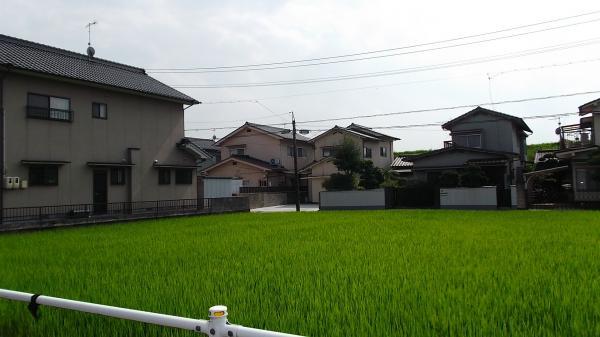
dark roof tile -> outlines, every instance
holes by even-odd
[[[198,104],[196,100],[161,82],[147,75],[144,69],[134,67],[85,55],[4,35],[0,34],[0,65],[8,65],[23,70],[41,73],[123,89],[156,96],[189,104]]]

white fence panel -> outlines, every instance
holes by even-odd
[[[496,186],[483,186],[485,187],[473,188],[440,188],[440,208],[469,209],[497,209],[497,197]]]
[[[386,205],[386,197],[385,189],[372,189],[374,190],[351,191],[326,191],[320,192],[319,205],[320,209],[325,210],[357,209],[384,209]]]
[[[232,187],[233,183],[231,178],[204,178],[204,195],[203,193],[204,198],[216,198],[231,197],[233,193],[232,194],[233,189]]]

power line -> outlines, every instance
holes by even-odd
[[[374,77],[389,76],[450,68],[490,62],[507,59],[540,54],[579,47],[588,45],[600,42],[599,37],[578,41],[570,43],[555,45],[509,53],[477,58],[468,59],[431,65],[384,71],[363,73],[325,77],[294,80],[263,82],[237,83],[229,83],[209,85],[170,85],[175,88],[188,88],[211,89],[230,88],[257,87],[291,85],[319,83],[323,82],[338,81],[358,79]]]
[[[455,76],[442,78],[421,80],[401,82],[350,88],[337,89],[322,91],[302,93],[286,95],[265,97],[253,99],[211,100],[201,102],[203,105],[218,104],[229,104],[253,102],[257,100],[262,101],[268,100],[288,98],[308,96],[342,92],[372,89],[376,89],[395,86],[414,84],[426,83],[443,81],[461,78],[480,76],[481,74],[472,73],[472,74],[461,76]],[[493,73],[489,73],[486,75],[494,78],[503,75],[518,72],[540,70],[550,68],[567,66],[584,63],[599,62],[600,58],[593,58],[574,61],[564,63],[550,64],[540,66],[523,68],[517,68]]]
[[[433,108],[410,110],[395,112],[364,115],[357,115],[346,117],[333,118],[313,120],[299,121],[295,122],[298,124],[303,124],[325,122],[331,122],[363,118],[370,118],[419,113],[441,111],[462,109],[488,105],[486,101],[485,103],[470,104]],[[596,90],[594,91],[578,92],[572,93],[535,97],[500,101],[493,103],[497,105],[517,103],[554,99],[570,97],[593,94],[600,94],[600,90]],[[205,128],[186,129],[185,131],[201,131],[236,129],[240,126],[235,126],[233,127]],[[265,126],[274,126],[283,125],[284,123],[278,124],[268,124]],[[547,115],[551,117],[555,115]]]
[[[410,51],[405,52],[374,56],[350,59],[346,60],[340,60],[324,62],[310,63],[258,68],[233,69],[225,70],[212,70],[194,71],[190,70],[180,71],[147,71],[150,73],[164,73],[187,74],[218,73],[257,71],[271,70],[292,68],[314,66],[362,61],[406,55],[417,54],[426,52],[435,51],[472,45],[490,42],[517,37],[543,32],[565,28],[600,21],[600,18],[597,19],[574,23],[555,27],[551,27],[529,32],[514,34],[481,40],[473,41],[450,45]]]
[[[243,68],[268,66],[290,64],[344,58],[357,56],[373,54],[392,51],[433,45],[457,41],[496,34],[516,30],[538,26],[567,20],[581,17],[594,15],[600,12],[600,10],[550,20],[524,25],[488,32],[470,35],[437,41],[384,49],[347,54],[332,56],[276,62],[262,63],[239,65],[204,67],[176,68],[162,68],[146,69],[149,71],[175,71],[198,70],[211,70],[226,69]]]

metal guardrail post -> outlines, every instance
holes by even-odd
[[[209,308],[209,320],[194,319],[149,312],[72,300],[8,290],[0,289],[0,298],[29,303],[28,307],[35,319],[38,318],[38,307],[42,305],[94,314],[169,327],[182,329],[204,334],[211,337],[302,337],[302,336],[264,330],[245,327],[243,326],[230,324],[227,319],[228,314],[227,307],[220,305]]]

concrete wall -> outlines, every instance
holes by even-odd
[[[87,166],[86,162],[121,162],[128,159],[128,148],[140,148],[131,155],[136,165],[132,168],[131,191],[125,186],[113,186],[108,183],[108,202],[196,198],[195,173],[191,185],[175,185],[173,172],[171,185],[158,185],[158,170],[152,166],[155,159],[161,164],[195,165],[194,159],[176,147],[176,143],[184,136],[184,114],[182,104],[48,79],[9,73],[4,82],[4,105],[6,113],[6,176],[17,176],[28,179],[28,167],[21,164],[21,160],[71,161],[59,168],[59,186],[31,186],[25,190],[6,191],[4,207],[38,206],[92,202],[92,168]],[[27,118],[27,93],[33,93],[70,98],[73,112],[73,122],[65,122]],[[108,119],[92,119],[92,102],[106,103],[108,107]]]
[[[250,209],[249,198],[242,196],[237,197],[221,198],[211,200],[211,208],[210,213],[238,212],[249,211]]]
[[[250,209],[260,208],[265,207],[281,205],[284,205],[288,203],[287,197],[287,193],[273,192],[263,192],[259,193],[243,193],[240,195],[249,199],[249,205]]]
[[[485,186],[487,187],[473,188],[440,188],[440,207],[448,209],[497,209],[497,203],[496,186]]]
[[[386,196],[385,189],[372,189],[374,190],[352,191],[333,191],[321,192],[320,194],[319,209],[324,210],[359,209],[384,209],[386,206]]]

